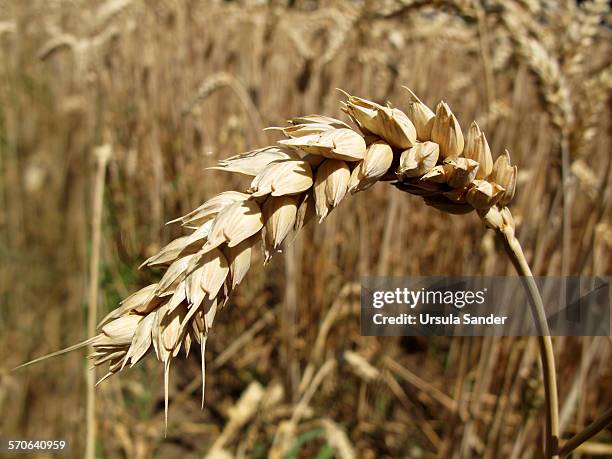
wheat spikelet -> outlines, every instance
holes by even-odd
[[[190,100],[183,104],[182,110],[182,115],[185,116],[195,110],[197,106],[201,104],[213,93],[225,87],[231,88],[249,117],[252,124],[257,127],[258,142],[264,138],[260,135],[261,130],[264,126],[260,115],[247,90],[242,83],[229,73],[223,72],[219,72],[208,77],[200,84],[195,94]]]
[[[120,15],[131,6],[133,0],[108,0],[108,1],[99,6],[93,15],[93,19],[91,29],[96,31],[98,30]]]
[[[329,28],[330,34],[326,50],[321,57],[321,63],[324,64],[331,62],[343,47],[351,32],[355,30],[354,25],[359,19],[363,11],[358,11],[348,3],[340,3],[338,9],[332,8],[328,11],[321,11],[324,13],[336,19],[336,25]]]
[[[578,151],[578,154],[584,154],[585,150],[596,137],[597,129],[597,125],[601,118],[609,100],[612,89],[612,67],[609,66],[599,73],[583,82],[581,97],[578,98],[576,106],[577,117],[576,118],[576,127],[573,131],[571,141],[572,147]]]
[[[573,77],[583,77],[586,66],[582,64],[588,58],[588,54],[592,51],[591,47],[599,31],[603,29],[600,24],[605,20],[605,16],[610,13],[610,6],[608,1],[604,0],[594,0],[586,2],[578,8],[575,7],[574,15],[576,19],[569,24],[567,40],[563,44],[563,56],[565,73]]]
[[[45,60],[65,49],[70,50],[74,55],[76,66],[76,73],[79,74],[89,69],[94,63],[99,61],[105,47],[114,39],[120,35],[121,31],[119,27],[114,24],[110,25],[93,36],[78,37],[68,33],[58,32],[43,45],[38,52],[38,59]]]
[[[547,48],[545,37],[539,36],[543,33],[534,23],[533,18],[515,5],[507,2],[501,17],[503,23],[516,47],[517,53],[529,66],[532,71],[538,78],[540,89],[543,97],[551,114],[552,121],[562,132],[576,119],[571,98],[571,91],[565,75],[557,57]]]
[[[335,6],[304,12],[297,12],[278,21],[284,35],[288,38],[290,43],[301,58],[309,61],[316,60],[322,65],[329,63],[339,53],[350,34],[355,30],[354,25],[358,20],[364,9],[356,7],[348,3],[340,2]],[[317,41],[323,34],[326,38],[324,46],[318,46]]]

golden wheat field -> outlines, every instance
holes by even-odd
[[[0,439],[64,439],[70,447],[60,455],[47,452],[20,454],[0,450],[0,457],[275,459],[313,458],[510,459],[612,457],[612,342],[610,337],[367,337],[360,334],[360,284],[362,276],[526,276],[595,276],[612,276],[612,172],[610,102],[612,86],[612,14],[608,0],[354,0],[7,0],[0,3]],[[209,257],[218,269],[199,272],[212,314],[195,315],[184,333],[182,318],[172,319],[135,347],[133,327],[125,340],[122,319],[154,322],[155,310],[185,304],[175,293],[180,276],[171,263],[185,249],[194,262]],[[416,180],[444,172],[437,155],[450,157],[459,142],[463,163],[481,167],[465,182],[428,183],[426,202]],[[284,146],[263,153],[285,157],[241,178],[247,160],[226,159],[279,142]],[[223,192],[235,213],[220,213],[202,239],[196,239],[208,216],[199,205]],[[383,133],[361,121],[366,112],[408,120]],[[136,308],[112,313],[97,333],[95,325],[137,291],[155,293]],[[84,347],[12,372],[19,364],[93,338]],[[397,187],[384,183],[397,163],[401,184]],[[319,138],[317,146],[302,144],[300,129]],[[468,184],[471,192],[460,198],[448,191]],[[322,142],[328,128],[337,134],[332,147]],[[190,251],[195,240],[208,244],[203,252]],[[203,351],[206,357],[204,401],[202,406]],[[311,154],[295,159],[290,151],[301,149]],[[426,170],[421,167],[435,148],[435,157]],[[395,154],[417,144],[411,155]]]

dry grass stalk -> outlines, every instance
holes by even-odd
[[[365,381],[370,382],[375,380],[379,378],[380,374],[379,370],[370,364],[370,362],[357,352],[351,351],[346,351],[343,356],[346,361],[353,372]]]
[[[209,455],[223,449],[224,445],[254,416],[265,395],[265,390],[258,382],[252,382],[243,393],[235,405],[229,409],[229,420],[221,433],[210,448]]]
[[[608,408],[605,412],[582,431],[569,440],[560,448],[559,453],[560,457],[565,457],[584,443],[607,427],[612,423],[612,408]]]
[[[112,153],[110,145],[103,145],[94,151],[96,162],[96,179],[93,197],[92,236],[92,252],[90,260],[90,273],[88,311],[88,325],[87,330],[88,336],[94,336],[96,329],[98,300],[99,292],[100,251],[101,241],[101,231],[104,195],[106,167]],[[95,371],[86,371],[87,386],[86,419],[87,425],[85,459],[93,459],[95,455],[96,426]],[[89,346],[89,351],[93,352],[93,347]]]
[[[335,452],[340,459],[355,459],[357,456],[351,443],[348,437],[342,428],[330,419],[322,419],[320,423],[324,430],[326,439],[330,445],[334,448]]]

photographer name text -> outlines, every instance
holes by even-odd
[[[508,316],[499,316],[494,314],[490,314],[485,316],[480,316],[468,314],[457,315],[453,314],[446,316],[439,316],[427,313],[411,314],[405,313],[394,315],[386,315],[381,313],[373,314],[372,320],[374,324],[379,325],[470,325],[505,325]]]

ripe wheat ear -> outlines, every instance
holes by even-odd
[[[80,344],[28,363],[23,366],[91,344],[95,352],[90,356],[95,366],[109,363],[109,370],[98,383],[129,365],[133,366],[152,351],[164,365],[165,407],[167,424],[169,371],[172,360],[183,350],[187,356],[194,342],[200,344],[202,360],[202,404],[204,400],[206,341],[218,310],[225,306],[231,293],[243,279],[250,267],[252,250],[258,241],[262,241],[266,262],[309,221],[316,216],[320,222],[349,195],[366,190],[380,180],[390,181],[401,190],[422,197],[426,204],[445,212],[461,214],[476,211],[487,227],[494,229],[504,242],[508,253],[519,274],[525,277],[525,285],[532,301],[534,319],[539,328],[547,407],[546,457],[556,457],[558,434],[557,394],[552,344],[543,313],[542,301],[514,231],[514,223],[507,205],[514,196],[518,168],[511,166],[509,152],[504,152],[494,162],[486,137],[474,121],[465,137],[456,118],[446,103],[440,101],[434,112],[407,88],[407,112],[347,94],[342,106],[353,125],[323,115],[308,115],[289,120],[288,126],[275,128],[286,136],[277,144],[228,158],[211,168],[252,177],[250,187],[242,192],[226,191],[212,198],[188,214],[175,220],[193,232],[171,242],[142,264],[151,267],[163,267],[165,272],[161,280],[132,294],[98,324],[99,334]]]

